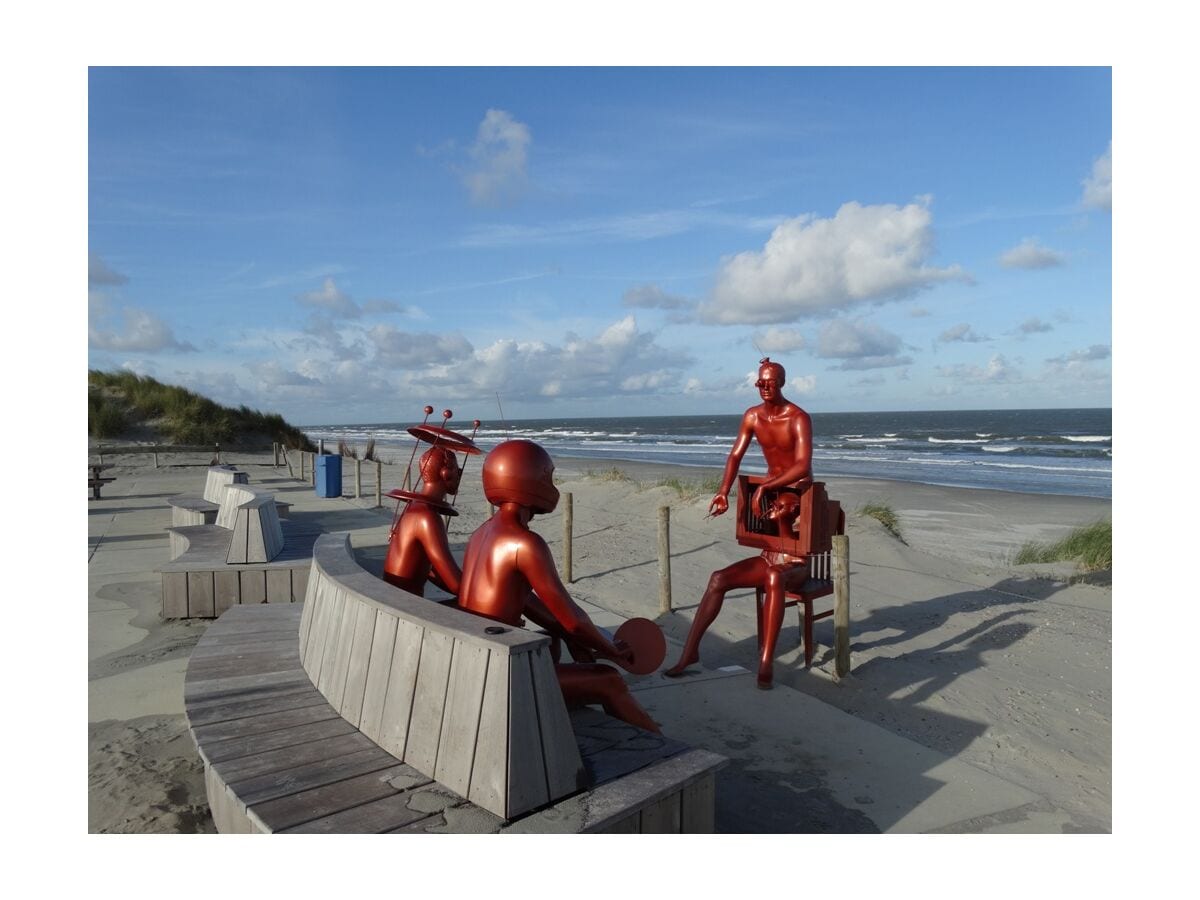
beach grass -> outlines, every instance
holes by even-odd
[[[1061,540],[1050,544],[1031,542],[1025,543],[1017,553],[1014,562],[1018,565],[1033,563],[1074,562],[1083,570],[1089,572],[1112,570],[1112,521],[1103,520],[1076,529]]]
[[[633,478],[623,470],[614,466],[606,469],[598,470],[589,469],[584,472],[586,478],[593,480],[597,480],[607,482],[634,482]]]
[[[683,501],[689,502],[699,498],[711,496],[719,490],[721,479],[715,476],[696,479],[683,478],[676,476],[668,476],[660,478],[648,486],[653,487],[664,487],[674,490]]]
[[[868,502],[858,509],[858,515],[876,519],[881,524],[896,538],[903,541],[899,517],[892,507],[885,502],[876,500]]]
[[[126,371],[108,372],[88,370],[89,434],[94,438],[115,439],[134,431],[146,432],[168,443],[191,445],[222,443],[233,445],[276,441],[290,448],[310,450],[316,449],[301,430],[289,424],[278,414],[267,414],[242,406],[235,408],[222,406],[207,398],[181,387],[163,384],[152,378]]]

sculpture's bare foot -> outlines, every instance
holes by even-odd
[[[664,675],[668,677],[679,677],[684,674],[686,668],[699,662],[698,654],[693,654],[689,656],[683,657],[672,667],[664,671]]]
[[[771,690],[773,687],[773,666],[769,664],[760,668],[756,683],[759,690]]]

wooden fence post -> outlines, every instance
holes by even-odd
[[[565,501],[563,521],[563,561],[565,581],[569,584],[573,582],[573,495],[570,491],[565,496]]]
[[[324,456],[325,452],[325,442],[323,438],[319,440],[319,454]]]
[[[292,466],[287,452],[287,448],[281,445],[281,452],[289,473],[289,477],[294,477]]]
[[[659,566],[659,614],[665,614],[672,611],[671,577],[670,564],[670,506],[661,506],[658,510],[658,544]]]
[[[153,451],[154,469],[159,468],[159,463],[157,447]]]
[[[355,476],[355,499],[361,498],[362,490],[361,460],[357,459],[354,460]]]
[[[381,460],[376,460],[375,507],[377,508],[382,506],[382,464]]]
[[[300,479],[302,482],[306,480],[306,453],[304,450],[300,450]]]
[[[832,541],[834,596],[834,625],[835,675],[839,678],[846,676],[851,669],[849,629],[849,544],[847,535],[833,535]]]
[[[316,470],[317,454],[310,454],[311,458],[310,463],[310,484],[315,488],[316,479],[315,470]]]

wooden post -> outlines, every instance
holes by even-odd
[[[99,460],[99,465],[103,467],[103,455],[102,446],[98,445],[97,449]]]
[[[361,460],[357,459],[354,460],[355,478],[355,498],[357,499],[361,498],[362,490]]]
[[[834,599],[834,624],[835,674],[839,679],[849,674],[851,667],[849,629],[849,544],[847,535],[833,535],[832,540]]]
[[[382,507],[382,464],[381,460],[376,460],[375,507]]]
[[[153,455],[154,467],[155,469],[159,468],[159,463],[157,447],[155,447],[153,451]]]
[[[310,454],[311,458],[310,463],[310,469],[309,473],[310,479],[310,485],[315,488],[315,484],[316,478],[315,473],[317,457],[317,454]]]
[[[302,449],[300,452],[300,481],[306,481],[306,452]]]
[[[273,442],[272,450],[273,456],[273,468],[277,469],[279,466],[279,446],[278,442]]]
[[[659,614],[665,614],[672,611],[671,579],[670,564],[670,506],[661,506],[658,510],[658,544],[659,566]]]
[[[221,464],[220,455],[220,448],[219,443],[216,443],[214,449],[216,464],[219,465]]]
[[[324,456],[325,452],[325,442],[323,438],[319,440],[319,454]]]
[[[294,475],[290,459],[287,453],[287,448],[281,445],[281,450],[284,461],[288,469],[289,477],[294,477]]]
[[[573,582],[573,494],[568,491],[565,495],[565,502],[563,520],[563,561],[565,581],[569,584]]]

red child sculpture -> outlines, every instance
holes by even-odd
[[[768,466],[767,477],[750,498],[753,510],[760,515],[768,515],[763,503],[764,491],[782,487],[799,487],[811,483],[812,429],[810,415],[781,395],[786,376],[783,366],[765,357],[760,363],[756,385],[763,402],[745,411],[736,440],[727,459],[720,488],[710,504],[710,515],[719,516],[728,510],[727,498],[752,437],[758,441]],[[663,674],[673,677],[681,676],[687,667],[699,662],[699,644],[704,634],[720,612],[725,594],[732,589],[760,587],[764,590],[763,632],[757,684],[760,689],[772,688],[774,651],[784,613],[785,591],[798,588],[806,580],[806,561],[778,551],[763,550],[760,556],[739,561],[712,573],[677,663]],[[778,509],[769,517],[778,520],[795,511]]]
[[[459,593],[461,571],[452,554],[442,516],[453,510],[444,501],[447,494],[457,494],[462,473],[455,454],[445,446],[434,446],[422,455],[419,462],[419,470],[422,481],[418,492],[400,515],[393,530],[384,567],[384,579],[394,585],[422,597],[427,579],[454,596]]]
[[[459,605],[463,609],[516,627],[523,624],[522,615],[570,643],[627,666],[633,660],[631,647],[610,641],[574,602],[556,573],[554,560],[544,540],[527,526],[533,515],[553,512],[560,496],[553,482],[554,461],[540,445],[526,440],[509,440],[493,448],[484,461],[482,476],[485,496],[497,509],[494,515],[474,532],[465,551]],[[593,663],[555,664],[555,671],[568,707],[600,703],[608,714],[656,734],[661,730],[630,693],[621,675],[608,665]]]

